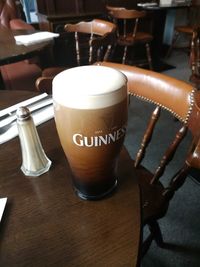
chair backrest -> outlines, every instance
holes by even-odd
[[[200,21],[200,13],[199,15],[200,7],[200,1],[198,0],[192,0],[190,6],[188,6],[187,11],[187,24],[192,27],[199,25]]]
[[[16,1],[10,0],[0,0],[0,25],[9,28],[10,26],[10,20],[17,18],[17,8],[15,2]]]
[[[99,19],[95,19],[89,22],[80,22],[76,24],[66,24],[64,28],[67,33],[73,33],[75,43],[76,59],[78,66],[85,64],[91,64],[98,60],[102,60],[107,61],[111,53],[112,45],[114,44],[116,35],[116,25],[110,22],[103,20]]]
[[[174,174],[169,183],[162,193],[167,199],[171,199],[175,192],[184,182],[191,168],[196,168],[200,169],[200,92],[194,88],[191,84],[181,81],[163,74],[157,73],[155,72],[121,64],[106,62],[99,62],[98,65],[101,65],[115,68],[123,72],[128,77],[128,91],[131,96],[135,96],[144,101],[155,104],[155,109],[152,114],[141,144],[140,148],[135,159],[135,167],[139,166],[146,153],[147,147],[151,140],[155,127],[160,115],[160,112],[163,108],[179,120],[181,124],[180,129],[176,132],[175,137],[166,150],[151,180],[151,184],[157,183],[160,177],[163,175],[167,165],[171,161],[181,142],[186,134],[187,130],[189,130],[191,134],[191,145],[180,169]],[[178,124],[172,117],[172,126],[168,126],[169,128]],[[167,129],[165,129],[163,133],[167,135]]]
[[[9,29],[16,30],[23,29],[30,30],[34,30],[34,28],[31,24],[27,23],[26,24],[26,19],[21,2],[18,0],[0,0],[0,27],[11,28]]]
[[[131,33],[133,37],[136,35],[138,28],[139,21],[140,19],[145,17],[146,16],[146,12],[132,9],[130,10],[122,7],[118,7],[106,6],[106,7],[108,11],[109,17],[111,17],[116,25],[118,25],[117,31],[117,35],[126,37],[127,35]]]
[[[191,44],[190,57],[190,64],[191,72],[190,81],[195,85],[197,89],[200,89],[200,27],[196,27],[193,32]]]

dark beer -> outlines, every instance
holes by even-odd
[[[115,187],[117,183],[117,177],[116,170],[118,157],[123,144],[126,131],[127,115],[127,97],[126,78],[122,73],[108,67],[96,66],[85,66],[67,70],[57,75],[53,82],[53,93],[56,125],[60,140],[73,174],[73,182],[75,189],[80,197],[86,199],[96,199],[101,198],[111,192]]]

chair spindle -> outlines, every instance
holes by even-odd
[[[153,112],[146,130],[142,140],[141,145],[136,157],[135,163],[135,167],[137,167],[141,162],[144,157],[146,149],[148,145],[151,140],[152,136],[156,123],[157,122],[160,115],[160,108],[158,105],[155,110]]]
[[[166,151],[166,152],[163,157],[157,169],[156,170],[154,175],[151,181],[151,185],[152,184],[156,183],[161,176],[162,176],[164,172],[166,167],[171,160],[172,160],[177,149],[179,145],[185,136],[187,131],[187,127],[185,126],[184,126],[180,128],[176,134],[176,135],[173,141]]]

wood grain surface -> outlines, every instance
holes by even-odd
[[[118,173],[119,181],[116,191],[110,196],[100,201],[83,201],[74,193],[70,179],[71,173],[66,159],[60,144],[53,119],[37,127],[44,150],[52,162],[52,166],[48,172],[36,178],[26,177],[20,169],[21,163],[21,151],[18,137],[0,146],[0,197],[9,197],[0,227],[0,267],[25,267],[29,266],[42,267],[46,266],[93,267],[122,267],[137,266],[140,241],[140,199],[139,188],[129,156],[124,148],[121,154]],[[19,91],[0,91],[0,105],[1,109],[30,97],[35,93]]]

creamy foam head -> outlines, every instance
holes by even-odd
[[[116,104],[120,102],[126,98],[127,94],[126,84],[127,80],[124,74],[112,68],[103,66],[92,65],[90,66],[84,66],[68,69],[58,74],[53,80],[53,85],[52,89],[54,101],[62,105],[73,108],[84,109],[102,108],[110,106]]]

